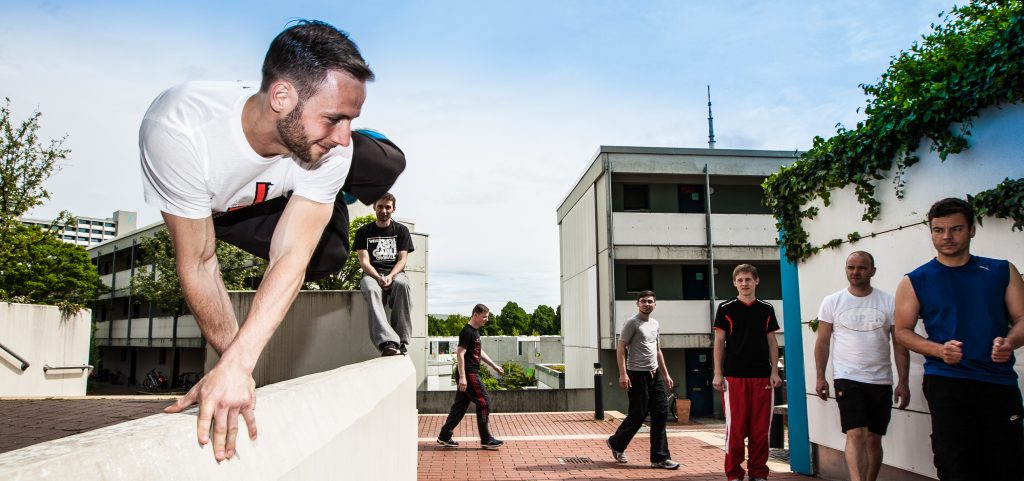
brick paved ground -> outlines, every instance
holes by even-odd
[[[115,398],[33,399],[0,399],[0,453],[11,451],[43,442],[61,438],[84,432],[159,413],[173,401],[165,399],[140,398]]]
[[[649,436],[641,431],[626,451],[631,461],[627,464],[614,463],[604,441],[619,426],[620,420],[593,421],[591,413],[541,413],[536,414],[492,414],[490,422],[492,433],[507,443],[500,450],[490,451],[480,449],[474,415],[467,415],[455,432],[454,438],[462,444],[456,448],[442,448],[434,440],[444,421],[445,415],[421,415],[419,419],[418,479],[423,481],[472,480],[535,480],[558,479],[570,480],[595,479],[609,480],[642,479],[670,479],[694,481],[724,481],[723,469],[724,453],[718,446],[724,437],[724,426],[720,424],[669,425],[669,445],[673,459],[683,464],[676,472],[649,468]],[[805,476],[787,472],[785,463],[771,461],[772,480],[807,480]],[[583,464],[560,464],[559,458],[586,458]]]

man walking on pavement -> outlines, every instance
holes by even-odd
[[[666,428],[668,413],[668,392],[674,385],[666,366],[659,342],[660,327],[657,320],[650,316],[656,306],[656,297],[653,291],[644,291],[639,294],[637,302],[638,313],[624,323],[616,349],[620,386],[627,391],[629,399],[629,410],[626,418],[611,437],[606,442],[617,462],[622,463],[628,462],[625,451],[649,414],[651,419],[650,432],[650,457],[651,467],[672,470],[680,468],[680,464],[671,459],[668,446]]]
[[[900,409],[905,408],[911,399],[908,384],[909,351],[895,341],[893,321],[894,302],[892,295],[871,286],[871,280],[876,272],[873,256],[869,252],[857,251],[847,257],[845,271],[848,282],[847,287],[824,298],[818,313],[819,322],[814,353],[817,373],[816,392],[821,399],[827,401],[829,396],[829,386],[825,376],[832,342],[832,361],[836,400],[839,407],[841,427],[846,436],[845,457],[851,481],[876,481],[881,466],[883,454],[881,442],[891,418],[891,405],[895,401]],[[892,344],[899,381],[894,391],[893,386],[892,363],[890,359],[890,343]]]
[[[898,286],[895,298],[896,339],[910,350],[925,355],[923,389],[931,414],[932,431],[931,442],[938,478],[943,481],[978,480],[1020,481],[1024,476],[1024,414],[1013,352],[1024,344],[1024,280],[1010,261],[977,256],[970,253],[970,243],[976,232],[973,207],[963,199],[947,198],[932,204],[927,216],[936,257],[905,276]],[[921,317],[928,337],[922,337],[913,330]]]
[[[437,443],[444,447],[456,447],[460,444],[452,438],[455,429],[463,418],[470,402],[476,404],[476,418],[482,448],[493,450],[500,448],[505,442],[493,437],[488,429],[490,408],[489,398],[480,373],[480,360],[484,361],[502,376],[504,369],[492,361],[482,349],[479,330],[489,319],[489,307],[478,303],[473,309],[471,318],[459,335],[459,343],[456,354],[458,366],[458,390],[446,421],[437,439]]]

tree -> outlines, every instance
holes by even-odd
[[[55,234],[57,223],[74,223],[73,217],[67,211],[61,212],[48,231],[23,226],[19,218],[44,202],[51,194],[42,186],[59,168],[59,161],[67,158],[70,150],[63,148],[64,137],[49,141],[47,145],[38,137],[41,113],[36,111],[17,126],[12,123],[9,98],[5,98],[4,106],[0,106],[0,301],[9,301],[57,305],[66,314],[77,312],[93,298],[96,290],[102,287],[99,277],[84,248],[61,242]]]
[[[530,332],[530,317],[523,308],[521,308],[516,302],[509,301],[501,310],[499,327],[502,334],[512,336],[525,335]]]
[[[355,234],[359,228],[376,220],[375,215],[368,215],[354,218],[350,223],[349,234],[349,244],[352,248],[352,251],[348,258],[344,267],[338,272],[319,280],[315,281],[307,282],[304,288],[312,290],[359,290],[363,274],[358,258],[354,248]]]
[[[559,330],[555,323],[555,310],[548,306],[539,304],[531,316],[529,331],[532,335],[548,335],[557,334]]]
[[[66,314],[77,312],[93,299],[97,291],[104,288],[96,269],[84,248],[60,241],[54,234],[38,228],[14,224],[5,229],[5,254],[3,262],[4,266],[0,274],[0,300],[15,302],[52,305],[58,306]]]

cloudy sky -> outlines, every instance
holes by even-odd
[[[921,37],[952,0],[776,2],[727,0],[717,1],[359,1],[221,2],[178,0],[173,2],[0,0],[0,97],[10,97],[16,121],[36,110],[43,112],[43,139],[66,136],[72,155],[48,184],[53,199],[31,214],[46,218],[65,208],[80,216],[106,217],[116,210],[139,211],[140,226],[159,221],[159,212],[144,204],[139,177],[137,139],[139,120],[153,98],[166,88],[187,80],[257,80],[268,42],[294,18],[320,18],[350,33],[377,75],[356,125],[386,132],[406,152],[409,166],[393,190],[399,200],[396,215],[416,221],[417,230],[429,235],[429,313],[467,312],[478,301],[498,309],[511,299],[530,311],[538,304],[559,305],[558,234],[555,209],[602,145],[706,147],[707,137],[706,85],[711,84],[717,148],[805,150],[815,135],[829,136],[837,123],[852,124],[865,100],[857,84],[875,82],[893,56]]]

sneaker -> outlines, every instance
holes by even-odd
[[[381,344],[379,347],[382,357],[392,356],[401,354],[399,350],[396,343],[388,341]]]
[[[504,441],[499,440],[495,438],[493,438],[486,442],[482,442],[481,445],[482,449],[495,450],[499,448],[504,445]]]
[[[660,462],[650,464],[652,468],[656,468],[672,470],[678,469],[680,466],[680,464],[670,459],[667,459]]]
[[[439,437],[436,441],[438,445],[442,446],[443,447],[458,447],[459,443],[453,439],[449,438],[450,439],[445,440]]]
[[[627,463],[628,459],[624,452],[618,451],[611,447],[610,440],[611,439],[607,439],[606,442],[607,445],[611,451],[614,459],[619,463]]]
[[[750,481],[767,481],[767,478],[759,478],[754,477],[750,478]]]

